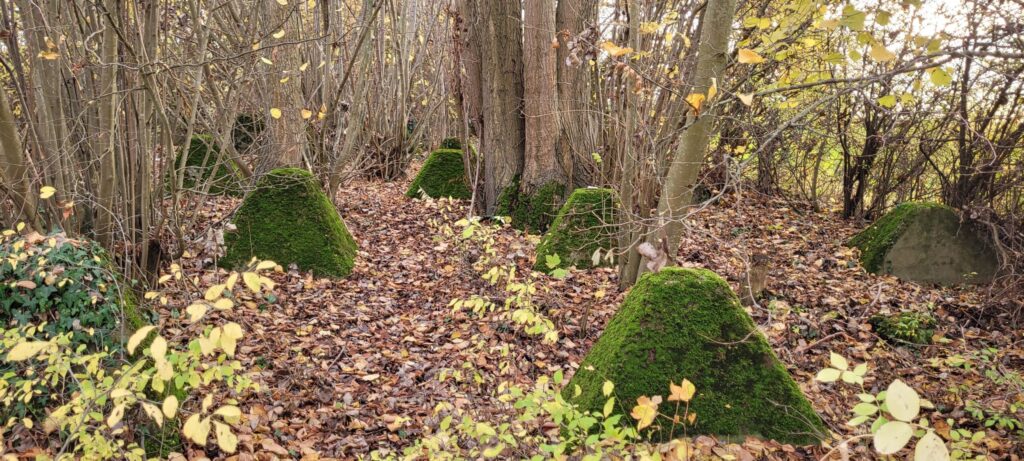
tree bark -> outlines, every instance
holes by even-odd
[[[3,153],[0,174],[16,208],[15,212],[32,228],[41,232],[42,228],[36,212],[37,208],[36,197],[31,190],[28,161],[24,154],[19,138],[15,119],[10,107],[5,90],[0,89],[0,149]]]
[[[493,214],[497,206],[498,198],[522,170],[525,130],[523,116],[523,82],[521,5],[519,0],[492,0],[478,4],[481,15],[478,24],[483,27],[481,43],[482,66],[481,70],[483,119],[481,151],[484,158],[484,210],[486,214]]]
[[[599,123],[596,119],[597,111],[592,107],[591,66],[579,50],[587,44],[576,41],[584,37],[597,37],[596,27],[598,12],[598,0],[558,0],[556,12],[556,32],[559,42],[556,59],[559,115],[558,120],[559,129],[557,152],[568,181],[568,188],[577,187],[586,181],[582,170],[578,170],[574,159],[579,155],[587,157],[598,150]]]
[[[524,33],[524,67],[530,71],[524,73],[525,148],[523,173],[520,183],[520,195],[530,195],[544,185],[553,182],[564,185],[565,175],[556,153],[556,143],[559,136],[556,70],[556,54],[557,40],[555,34],[555,0],[525,0],[525,19],[527,26]]]

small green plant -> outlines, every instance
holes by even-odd
[[[930,344],[935,333],[936,321],[929,313],[912,312],[903,312],[893,315],[876,315],[868,319],[874,331],[881,337],[889,342],[917,344]]]
[[[921,398],[915,390],[900,380],[893,381],[886,390],[875,394],[867,392],[863,387],[864,377],[867,372],[867,364],[859,364],[851,369],[848,360],[834,352],[830,354],[830,366],[820,371],[814,379],[826,383],[840,381],[861,386],[861,392],[857,396],[860,402],[852,408],[854,416],[846,425],[856,427],[868,424],[870,428],[870,433],[857,436],[853,439],[872,438],[874,450],[881,455],[893,455],[908,446],[912,439],[918,438],[913,455],[915,460],[949,460],[950,455],[945,443],[929,425],[928,419],[920,416],[920,409],[934,408],[930,402]],[[822,458],[828,459],[831,453]],[[839,446],[847,446],[845,442]]]

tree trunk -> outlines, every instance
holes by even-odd
[[[481,70],[483,121],[481,151],[484,158],[484,212],[492,215],[497,206],[499,196],[522,170],[525,130],[523,118],[523,81],[521,7],[519,0],[492,0],[478,4],[480,14],[482,66]]]
[[[36,212],[37,206],[36,197],[31,189],[28,161],[24,154],[19,138],[15,119],[10,107],[5,90],[0,89],[0,150],[2,150],[0,176],[13,200],[16,216],[20,214],[21,218],[32,228],[41,232],[42,228]]]
[[[272,70],[267,72],[267,87],[271,89],[272,107],[281,110],[280,118],[269,117],[268,124],[272,149],[277,150],[271,154],[278,156],[278,166],[302,167],[309,142],[306,131],[306,121],[302,118],[301,110],[305,108],[301,88],[301,74],[298,70],[302,63],[299,45],[284,45],[274,48],[270,58],[273,63]],[[271,39],[272,44],[299,40],[301,16],[298,10],[301,6],[301,1],[295,4],[281,5],[276,2],[267,2],[269,25],[282,24],[285,35],[278,39]],[[287,77],[288,81],[280,82]]]
[[[561,185],[565,184],[565,175],[556,155],[556,143],[559,135],[556,71],[555,0],[525,0],[525,19],[528,26],[524,35],[524,67],[530,71],[524,73],[525,141],[524,167],[520,187],[521,195],[531,195],[539,188],[553,182]]]
[[[596,119],[596,111],[592,106],[591,67],[588,61],[581,56],[585,38],[597,37],[598,0],[558,0],[556,12],[556,33],[559,40],[556,59],[559,115],[558,120],[559,133],[557,151],[570,188],[579,186],[584,178],[583,171],[576,168],[575,156],[587,157],[598,150],[598,123]]]
[[[669,168],[658,204],[658,220],[662,227],[659,231],[648,233],[647,240],[657,248],[665,248],[669,253],[669,261],[673,259],[678,249],[684,227],[684,219],[692,204],[693,189],[704,161],[716,115],[714,106],[709,106],[683,133]],[[707,94],[713,78],[721,79],[727,62],[729,38],[736,7],[736,0],[708,0],[703,22],[692,92]],[[622,283],[634,283],[647,268],[645,263],[641,263],[635,279]]]

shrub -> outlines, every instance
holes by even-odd
[[[935,319],[930,314],[915,312],[902,312],[894,315],[884,315],[880,314],[872,316],[869,321],[873,329],[879,336],[887,341],[897,343],[930,344],[935,331],[936,323]]]
[[[235,268],[248,264],[252,258],[272,260],[284,265],[294,264],[301,270],[308,271],[318,276],[343,277],[351,272],[358,247],[334,206],[311,173],[302,169],[283,168],[272,171],[258,181],[255,190],[247,196],[232,220],[236,230],[225,234],[226,255],[220,262],[222,267]]]
[[[126,332],[130,332],[143,325],[145,321],[137,306],[137,301],[131,288],[115,270],[106,251],[93,241],[69,239],[61,233],[45,237],[34,233],[27,236],[17,236],[13,233],[0,239],[0,317],[6,326],[12,323],[20,326],[45,323],[41,331],[52,336],[70,332],[70,346],[86,345],[94,350],[117,345]]]

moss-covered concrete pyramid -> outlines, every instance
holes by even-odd
[[[667,268],[660,272],[646,275],[636,284],[563,391],[565,398],[586,410],[601,412],[607,399],[601,391],[605,380],[613,381],[617,412],[629,412],[641,396],[664,396],[668,405],[669,383],[680,383],[685,377],[695,385],[696,393],[690,403],[690,410],[696,413],[696,421],[686,429],[688,434],[708,434],[739,437],[749,435],[797,444],[813,444],[826,434],[823,424],[797,385],[778,360],[726,282],[713,272],[701,269]],[[671,435],[671,421],[655,420],[656,429],[649,435],[655,440],[667,440],[683,433],[678,424]],[[662,413],[673,414],[673,409],[664,407]],[[583,392],[573,397],[577,385]]]
[[[344,277],[352,271],[357,245],[337,211],[314,177],[308,171],[295,168],[275,169],[259,180],[255,190],[248,195],[234,217],[235,230],[225,234],[226,255],[221,261],[222,266],[232,268],[244,265],[254,257],[263,260],[272,260],[284,266],[294,263],[300,269],[319,276]]]
[[[431,153],[407,191],[406,195],[413,198],[419,198],[421,191],[427,196],[434,198],[452,197],[458,199],[470,199],[472,194],[466,180],[462,151],[454,149],[440,149]]]
[[[594,266],[592,258],[596,250],[601,249],[603,253],[615,247],[615,227],[618,202],[616,193],[609,189],[585,188],[575,190],[561,208],[537,248],[537,254],[534,269],[538,271],[549,272],[554,269],[575,266],[580,269],[587,269]],[[550,255],[558,255],[559,264],[553,268],[548,266],[547,261]],[[599,265],[611,264],[607,259],[602,257]]]
[[[532,232],[543,232],[547,230],[557,215],[557,211],[564,201],[565,186],[557,181],[550,181],[540,186],[531,194],[522,193],[520,180],[517,176],[512,184],[505,189],[498,199],[496,214],[500,216],[509,216],[513,227],[522,230]]]
[[[861,249],[861,264],[871,273],[891,274],[905,280],[927,283],[951,284],[966,283],[985,283],[991,281],[998,268],[998,258],[993,248],[984,237],[978,226],[968,222],[962,222],[955,210],[941,204],[908,202],[900,205],[850,240],[847,245]]]
[[[237,167],[225,156],[221,153],[220,148],[211,135],[193,135],[187,148],[177,156],[175,166],[180,165],[182,155],[186,155],[185,164],[184,187],[189,190],[201,190],[207,181],[211,181],[208,193],[216,195],[240,195],[242,191],[242,181],[238,173]]]

